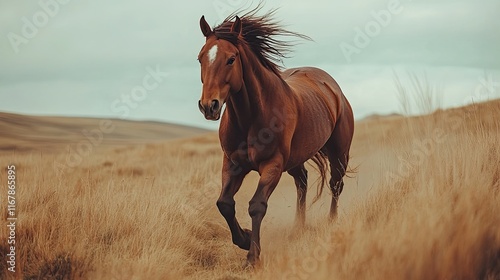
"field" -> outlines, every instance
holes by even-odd
[[[314,195],[316,175],[310,166],[310,193],[305,228],[294,227],[295,187],[291,176],[285,175],[269,201],[269,210],[263,222],[261,265],[254,269],[243,269],[246,252],[232,245],[229,231],[215,204],[220,186],[221,151],[216,133],[187,128],[116,121],[106,124],[86,120],[50,119],[3,114],[0,118],[1,213],[7,225],[7,165],[14,164],[16,168],[16,273],[8,271],[9,227],[0,226],[0,279],[7,279],[355,279],[500,279],[500,99],[417,117],[389,116],[357,121],[351,164],[358,171],[348,178],[340,199],[339,219],[328,224],[329,193],[325,191],[318,202],[310,204]],[[254,192],[258,176],[250,173],[236,198],[237,215],[244,228],[249,226],[248,201]],[[109,133],[107,124],[117,126]],[[84,128],[88,136],[81,136]]]

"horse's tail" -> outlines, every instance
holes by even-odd
[[[313,205],[321,196],[323,191],[323,187],[324,187],[327,181],[327,174],[329,170],[329,163],[328,158],[324,151],[320,150],[314,155],[311,159],[314,163],[313,167],[316,169],[320,176],[319,181],[317,185],[317,191],[316,195],[313,200]]]
[[[330,167],[328,157],[323,150],[319,150],[311,159],[314,163],[313,168],[318,172],[320,176],[319,181],[317,185],[317,191],[316,195],[313,200],[313,204],[322,196],[323,189],[327,182],[327,174],[329,173]],[[350,166],[344,168],[344,172],[343,176],[347,176],[349,178],[353,178],[354,176],[350,174],[356,174],[358,171],[358,166],[354,167]]]

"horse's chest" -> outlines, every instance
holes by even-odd
[[[231,159],[232,161],[236,161],[241,164],[248,165],[253,169],[257,170],[261,162],[265,161],[270,158],[274,155],[277,149],[277,142],[273,135],[270,133],[261,132],[260,134],[249,134],[246,140],[241,141],[236,149],[231,149],[225,151]]]
[[[264,161],[268,159],[274,154],[274,150],[270,147],[263,145],[260,143],[254,143],[248,145],[248,150],[247,148],[248,153],[247,158],[248,156],[248,160],[254,167],[258,167],[259,164]]]

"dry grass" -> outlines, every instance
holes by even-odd
[[[354,163],[360,165],[359,177],[347,181],[340,219],[329,226],[326,217],[327,196],[308,211],[308,226],[302,230],[292,230],[295,192],[290,179],[285,178],[270,201],[270,212],[263,222],[262,266],[252,271],[242,269],[245,252],[232,245],[229,232],[214,204],[219,190],[221,152],[215,135],[208,135],[189,140],[134,146],[127,148],[105,148],[86,157],[81,165],[58,173],[53,167],[53,162],[64,162],[65,153],[4,152],[0,160],[2,168],[13,162],[18,168],[17,275],[6,271],[6,261],[0,261],[0,278],[53,279],[85,278],[98,279],[351,279],[500,279],[500,149],[498,144],[500,137],[500,101],[438,113],[424,117],[381,119],[358,123],[353,149]],[[238,215],[243,225],[248,225],[247,202],[255,187],[252,175],[236,199]],[[5,260],[7,228],[1,226],[0,259]],[[0,177],[4,198],[6,177],[3,169]],[[7,214],[2,205],[4,220]]]

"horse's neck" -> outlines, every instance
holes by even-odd
[[[230,121],[237,125],[243,131],[247,131],[251,123],[253,111],[252,113],[252,104],[249,99],[249,95],[245,86],[243,86],[241,90],[237,93],[232,95],[231,96],[227,104],[227,108],[230,117]]]
[[[270,70],[261,65],[257,58],[252,55],[248,55],[241,51],[242,63],[244,66],[244,83],[240,92],[236,93],[237,96],[231,97],[230,110],[232,117],[236,118],[236,122],[241,130],[247,130],[248,128],[258,117],[263,115],[265,109],[264,105],[273,106],[270,104],[266,104],[265,100],[269,100],[268,94],[278,95],[282,95],[287,90],[281,79]]]

